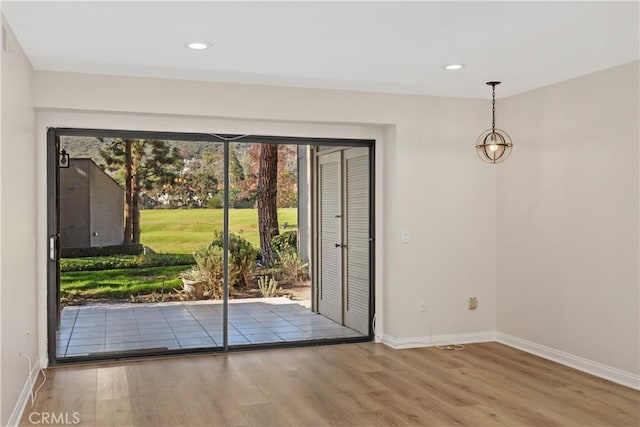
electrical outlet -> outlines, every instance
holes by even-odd
[[[401,243],[409,243],[410,241],[410,235],[408,230],[402,230],[401,235]]]
[[[418,304],[418,308],[420,312],[426,312],[426,300],[424,299],[419,299]]]
[[[477,298],[475,297],[470,297],[468,303],[468,308],[469,310],[473,310],[477,309]]]

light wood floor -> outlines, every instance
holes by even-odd
[[[21,425],[29,425],[30,412],[67,413],[71,422],[76,411],[82,425],[113,426],[213,426],[217,425],[282,426],[376,426],[399,425],[442,426],[640,426],[640,393],[496,343],[468,345],[466,351],[450,352],[434,349],[393,350],[383,345],[366,343],[213,355],[48,369],[49,380],[41,391],[33,408],[27,408]]]

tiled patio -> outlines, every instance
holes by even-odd
[[[149,350],[156,349],[180,349],[223,346],[222,302],[216,301],[194,301],[147,304],[135,304],[101,305],[66,307],[62,311],[60,328],[57,340],[57,357],[83,356],[95,353]],[[309,308],[284,298],[265,298],[250,300],[231,300],[229,306],[229,345],[240,345],[362,336],[359,332],[340,325],[325,317],[312,312]]]

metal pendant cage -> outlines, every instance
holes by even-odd
[[[496,128],[491,128],[483,132],[479,137],[476,143],[476,151],[480,159],[488,163],[499,163],[507,159],[511,151],[513,145],[510,136],[503,130]]]

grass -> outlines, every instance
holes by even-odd
[[[210,242],[214,230],[223,230],[223,209],[155,209],[141,211],[141,242],[157,252],[190,254]],[[240,233],[257,248],[259,248],[258,217],[257,209],[229,209],[229,228],[231,233]],[[297,208],[282,208],[278,210],[279,224],[288,223],[287,229],[297,229]],[[281,233],[284,228],[280,228]]]
[[[165,291],[175,288],[181,288],[180,273],[188,268],[188,264],[193,263],[192,258],[183,254],[191,254],[201,247],[210,243],[214,230],[223,230],[223,209],[181,209],[167,210],[141,210],[141,242],[155,251],[158,255],[101,257],[69,259],[63,259],[61,263],[61,296],[68,298],[128,298],[132,295],[160,292],[163,287]],[[231,209],[229,213],[229,227],[231,232],[240,233],[257,248],[259,248],[258,217],[257,209]],[[297,208],[292,208],[278,209],[279,224],[288,223],[287,230],[297,228]]]
[[[132,268],[95,271],[81,271],[61,273],[61,297],[100,298],[128,298],[132,295],[160,292],[163,287],[165,292],[175,288],[181,288],[180,272],[186,270],[188,266],[169,266],[167,267]]]

